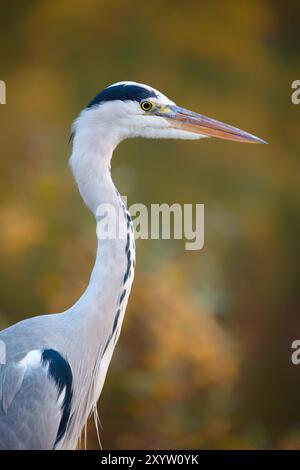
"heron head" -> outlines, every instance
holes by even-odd
[[[180,107],[154,88],[134,82],[118,82],[106,88],[93,99],[83,113],[84,118],[96,131],[105,128],[107,137],[112,134],[116,141],[120,141],[126,138],[133,137],[191,139],[197,139],[207,137],[214,137],[222,139],[250,143],[266,143],[262,139],[232,126]]]

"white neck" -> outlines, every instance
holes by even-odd
[[[93,118],[93,113],[85,112],[80,116],[73,144],[73,151],[70,163],[82,197],[97,219],[99,209],[108,207],[105,220],[113,225],[117,215],[124,236],[107,239],[101,239],[101,229],[98,235],[98,246],[96,262],[91,277],[89,285],[83,296],[76,305],[77,310],[82,301],[90,303],[91,310],[83,313],[86,317],[97,310],[96,318],[100,321],[103,330],[103,321],[108,322],[114,317],[117,305],[118,297],[123,292],[123,280],[128,267],[128,257],[126,251],[126,247],[128,243],[127,234],[130,238],[130,250],[134,252],[134,240],[130,216],[126,209],[112,180],[110,172],[111,157],[115,148],[121,139],[114,131],[113,126],[100,125]],[[131,265],[134,259],[134,253],[131,253]],[[104,319],[104,310],[106,314]]]
[[[98,205],[104,202],[111,201],[111,193],[114,189],[110,174],[110,168],[112,155],[115,148],[121,140],[114,133],[113,128],[104,125],[99,125],[99,122],[95,121],[93,113],[89,114],[89,111],[84,111],[78,119],[73,142],[73,151],[70,161],[71,166],[82,197],[86,204],[95,215]]]
[[[87,289],[75,305],[65,313],[72,318],[74,348],[84,344],[84,351],[78,369],[75,373],[92,376],[92,383],[93,387],[89,392],[89,397],[80,397],[81,401],[87,400],[87,408],[83,415],[77,419],[81,422],[85,423],[86,416],[91,410],[100,395],[112,354],[119,335],[133,279],[135,259],[135,249],[133,229],[131,219],[112,181],[110,171],[110,163],[113,151],[116,146],[121,139],[114,135],[112,128],[94,126],[92,121],[89,125],[78,125],[74,138],[73,152],[70,161],[71,166],[81,194],[86,204],[92,211],[97,219],[98,207],[107,203],[112,210],[107,212],[107,223],[113,222],[115,209],[120,216],[119,221],[125,234],[124,238],[118,237],[104,240],[98,237],[98,245],[96,261]],[[88,113],[79,119],[89,120]]]

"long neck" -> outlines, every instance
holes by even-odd
[[[78,301],[61,317],[66,320],[65,325],[66,338],[64,344],[68,343],[68,354],[73,347],[73,354],[69,357],[77,357],[78,361],[71,363],[74,377],[73,416],[65,443],[65,448],[74,448],[79,438],[80,432],[92,410],[97,417],[96,404],[101,392],[114,348],[119,336],[133,279],[135,259],[135,246],[132,222],[123,202],[111,179],[110,168],[111,157],[118,140],[108,128],[94,129],[91,122],[91,126],[84,126],[76,132],[70,163],[81,194],[86,204],[94,214],[97,222],[98,246],[96,260],[87,289]],[[114,234],[112,230],[117,222],[118,232]],[[104,227],[110,227],[108,233]]]
[[[121,198],[112,181],[110,171],[110,164],[113,151],[119,141],[108,129],[96,130],[91,124],[76,132],[72,156],[70,162],[81,194],[86,204],[94,214],[97,222],[98,247],[96,260],[89,284],[84,294],[74,306],[71,311],[84,323],[84,329],[98,348],[103,352],[113,337],[115,343],[119,333],[133,278],[135,251],[132,222]]]

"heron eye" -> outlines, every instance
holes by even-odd
[[[148,101],[145,101],[141,103],[141,108],[145,111],[150,111],[152,109],[153,105],[152,103]]]

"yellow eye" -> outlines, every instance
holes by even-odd
[[[150,111],[152,109],[153,105],[152,103],[148,101],[141,102],[141,105],[140,105],[143,110],[146,111]]]

